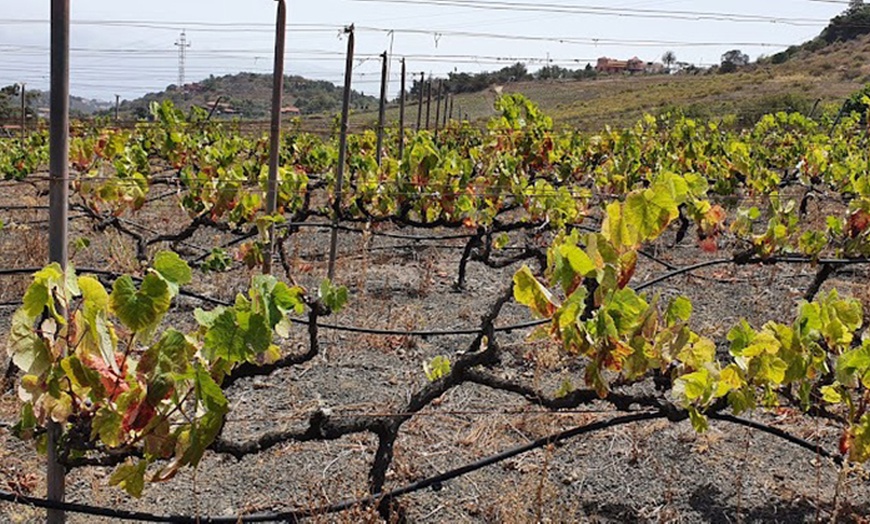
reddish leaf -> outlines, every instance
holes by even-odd
[[[855,238],[865,231],[870,225],[870,213],[860,209],[850,214],[848,221],[848,234],[850,238]]]
[[[124,415],[122,423],[123,430],[127,432],[132,431],[140,431],[145,428],[148,424],[156,415],[156,410],[151,404],[146,401],[132,405]]]
[[[715,236],[709,236],[704,238],[699,241],[699,245],[704,252],[710,253],[714,253],[718,251],[718,245],[717,240]]]

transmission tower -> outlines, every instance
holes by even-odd
[[[186,50],[192,45],[187,40],[185,31],[182,31],[179,40],[174,43],[178,48],[179,52],[178,57],[178,88],[180,89],[184,86],[185,78],[185,72]]]

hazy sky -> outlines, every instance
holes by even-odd
[[[816,36],[828,19],[847,7],[836,0],[663,0],[659,1],[625,0],[610,2],[595,0],[503,0],[499,2],[543,6],[626,8],[623,13],[643,14],[643,10],[685,11],[777,17],[778,21],[749,22],[622,16],[586,13],[475,9],[463,8],[461,0],[448,0],[452,5],[410,5],[414,0],[391,3],[351,0],[288,1],[287,73],[339,82],[343,75],[346,40],[340,36],[340,27],[354,22],[358,28],[354,87],[372,95],[377,93],[380,67],[376,55],[393,47],[392,92],[398,88],[398,58],[406,54],[409,72],[443,74],[449,71],[495,70],[512,62],[498,59],[533,59],[528,68],[536,70],[549,58],[553,64],[575,68],[601,56],[658,60],[666,50],[673,50],[680,61],[714,64],[727,49],[740,48],[754,59]],[[276,3],[272,0],[152,0],[148,1],[72,0],[71,91],[80,96],[113,99],[115,93],[130,99],[177,82],[178,70],[177,40],[183,28],[190,42],[185,81],[240,71],[265,72],[271,71]],[[35,88],[47,89],[49,69],[49,0],[0,0],[0,86],[23,81]],[[492,38],[454,33],[513,35],[517,38]],[[557,40],[538,40],[525,37],[543,37]],[[477,4],[500,0],[474,0]],[[560,38],[578,39],[559,43]]]

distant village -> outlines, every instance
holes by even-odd
[[[667,68],[664,64],[656,62],[646,62],[635,56],[627,60],[621,60],[605,57],[598,58],[595,68],[595,72],[603,74],[616,74],[620,73],[639,74],[663,74],[667,72]]]

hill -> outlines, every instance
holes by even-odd
[[[743,124],[749,124],[765,113],[785,110],[809,113],[815,110],[838,111],[846,98],[870,82],[870,25],[870,6],[852,7],[832,20],[828,27],[815,39],[745,65],[704,69],[689,67],[673,74],[577,74],[589,72],[569,72],[558,79],[542,79],[543,74],[525,75],[521,81],[508,82],[471,93],[457,93],[453,102],[457,115],[459,110],[472,121],[481,121],[494,115],[493,104],[497,91],[507,93],[520,92],[538,104],[557,124],[592,131],[600,130],[607,125],[618,127],[632,124],[644,114],[657,114],[677,110],[694,117],[717,118],[733,115]],[[376,112],[355,115],[358,123],[370,124],[376,120]],[[412,126],[416,123],[416,103],[407,108]],[[397,120],[398,110],[391,108],[387,116],[392,123]]]
[[[0,120],[18,121],[20,113],[20,87],[16,85],[11,85],[0,88]],[[86,117],[113,107],[113,103],[92,99],[87,99],[76,96],[70,96],[70,112],[73,117]],[[47,119],[50,103],[50,96],[48,91],[28,90],[26,93],[28,118],[35,114]]]
[[[172,85],[162,92],[150,93],[139,99],[121,102],[121,117],[145,117],[152,102],[172,101],[176,106],[186,110],[195,105],[210,108],[220,99],[215,114],[219,117],[237,117],[245,119],[263,119],[268,117],[271,107],[272,75],[248,73],[240,73],[216,77],[212,76],[198,82],[187,84],[182,88]],[[286,76],[284,86],[284,101],[285,113],[306,115],[320,113],[335,113],[341,109],[342,88],[327,81],[310,80],[299,76]],[[378,99],[353,91],[350,103],[354,109],[361,110],[376,108]]]
[[[752,122],[764,113],[783,110],[810,113],[818,100],[819,110],[837,111],[845,99],[870,81],[870,35],[865,35],[850,41],[831,43],[819,49],[802,49],[781,64],[763,61],[742,67],[732,73],[720,73],[716,68],[666,75],[599,75],[595,78],[521,81],[500,85],[499,90],[505,93],[522,93],[531,99],[559,125],[576,127],[583,130],[596,131],[607,125],[615,127],[634,124],[644,113],[655,114],[678,110],[690,116],[716,118],[733,115],[746,124]],[[484,120],[494,115],[493,105],[497,89],[490,88],[476,93],[461,93],[456,95],[453,103],[456,114],[460,110],[472,121]],[[376,111],[355,114],[354,121],[371,125],[376,119]],[[413,101],[407,108],[408,120],[412,126],[416,123],[417,105]],[[387,113],[389,122],[398,120],[398,110],[392,105]],[[434,121],[434,102],[431,115]]]

